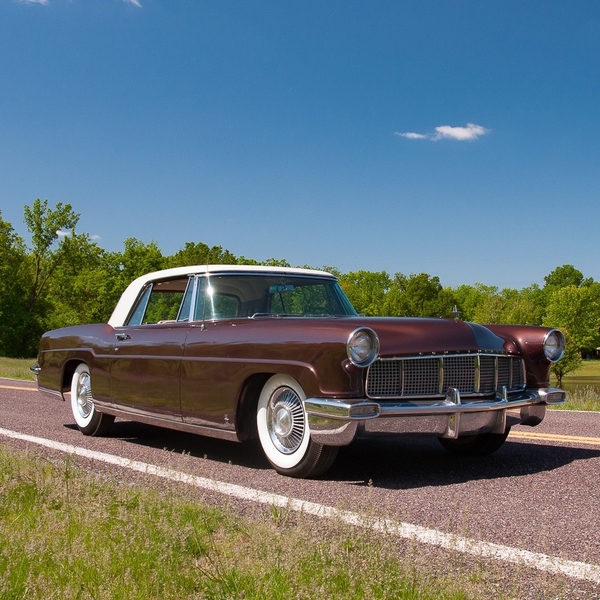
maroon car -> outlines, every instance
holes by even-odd
[[[69,390],[73,416],[84,435],[106,435],[116,416],[235,441],[258,438],[270,463],[280,474],[311,478],[327,471],[340,448],[356,438],[423,434],[437,437],[446,449],[465,454],[487,455],[501,447],[513,425],[538,425],[544,417],[547,405],[565,402],[565,391],[549,387],[549,366],[563,355],[564,339],[560,330],[539,327],[503,325],[484,326],[455,319],[417,318],[371,318],[358,315],[333,276],[325,272],[301,269],[239,266],[206,266],[169,269],[137,278],[124,292],[108,323],[72,327],[48,332],[41,339],[36,371],[39,390],[64,397]]]

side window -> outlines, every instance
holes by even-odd
[[[190,277],[181,306],[179,312],[177,316],[177,321],[182,322],[188,321],[190,317],[190,313],[192,302],[193,294],[195,286],[194,287],[195,278]]]
[[[223,288],[223,279],[218,278],[214,278],[214,282],[207,278],[202,280],[199,284],[196,305],[194,313],[194,320],[216,320],[221,319],[236,318],[240,316],[240,297],[229,290],[225,291]],[[227,278],[227,282],[232,281],[232,278]]]
[[[133,312],[127,321],[126,325],[134,326],[136,325],[140,325],[144,316],[148,302],[152,289],[152,285],[147,285],[144,289],[137,302],[135,308]]]
[[[239,314],[239,301],[237,297],[228,295],[217,294],[213,298],[212,309],[213,307],[213,318],[217,319],[224,318],[236,318]]]
[[[182,279],[158,282],[154,282],[144,289],[127,324],[131,326],[138,325],[154,324],[167,321],[175,321],[180,313],[183,313],[182,303],[188,282],[188,278]]]

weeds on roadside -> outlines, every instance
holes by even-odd
[[[17,359],[2,357],[0,357],[0,377],[10,378],[34,381],[34,376],[30,368],[35,362],[35,358],[29,359]]]
[[[161,482],[157,489],[125,484],[110,473],[92,474],[77,467],[76,458],[68,457],[53,461],[0,447],[0,599],[71,599],[80,598],[137,600],[203,598],[220,600],[241,598],[277,600],[324,598],[338,599],[461,600],[468,598],[541,598],[585,597],[587,586],[574,587],[565,579],[517,567],[435,549],[411,540],[399,540],[396,536],[357,527],[336,519],[318,519],[284,508],[265,507],[251,518],[239,516],[231,505],[221,510],[198,503],[195,491]]]
[[[318,521],[318,530],[300,525],[301,515],[288,520],[287,511],[274,508],[269,519],[246,521],[229,510],[218,510],[172,495],[116,484],[78,469],[70,458],[53,462],[0,448],[0,597],[4,599],[31,598],[160,599],[201,598],[221,599],[238,598],[351,598],[462,599],[468,597],[455,583],[436,580],[403,564],[402,559],[376,536],[364,531],[340,529],[329,521]]]
[[[592,386],[577,387],[574,392],[567,392],[567,401],[563,404],[553,406],[553,408],[565,410],[596,411],[600,411],[600,396],[597,389]]]

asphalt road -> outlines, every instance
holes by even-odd
[[[550,411],[543,423],[535,428],[516,426],[501,450],[489,457],[475,459],[451,456],[433,439],[408,438],[376,442],[359,441],[341,450],[336,462],[325,478],[316,481],[296,480],[280,476],[272,470],[256,444],[238,444],[171,431],[127,421],[116,420],[110,438],[86,438],[76,428],[68,403],[38,393],[33,384],[0,378],[0,428],[175,470],[214,481],[228,483],[359,514],[375,515],[426,528],[438,532],[540,554],[552,560],[583,563],[592,569],[582,579],[586,590],[581,597],[600,597],[593,591],[600,586],[600,534],[600,413]],[[13,447],[36,447],[35,443],[0,434],[0,443]],[[218,503],[220,493],[209,493],[208,497]],[[51,453],[55,450],[38,447],[38,452]]]

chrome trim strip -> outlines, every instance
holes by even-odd
[[[100,412],[122,418],[126,420],[149,424],[185,432],[203,435],[209,437],[231,441],[240,441],[235,431],[221,429],[193,424],[186,423],[180,420],[163,418],[145,413],[122,410],[109,405],[105,405],[99,402],[95,402]]]
[[[495,363],[494,370],[494,389],[498,389],[499,375],[499,358],[500,357],[496,356],[494,362]]]
[[[361,420],[375,418],[380,415],[380,404],[363,399],[351,403],[341,400],[332,400],[317,398],[307,398],[304,404],[308,415],[326,419],[347,420]]]
[[[485,401],[465,401],[456,390],[450,390],[442,401],[398,402],[377,403],[365,398],[349,402],[344,400],[332,400],[317,398],[307,398],[305,402],[305,408],[308,415],[325,418],[346,420],[380,418],[411,415],[424,415],[487,412],[497,410],[511,409],[534,404],[557,404],[566,401],[566,394],[563,389],[553,388],[542,388],[538,389],[527,389],[510,398],[503,397],[504,390],[499,390],[498,394],[493,400]],[[370,415],[356,415],[357,407],[377,406],[379,410]]]
[[[41,393],[52,396],[57,397],[64,401],[65,399],[63,394],[60,390],[56,390],[48,388],[43,387],[38,385],[38,391]]]

